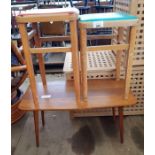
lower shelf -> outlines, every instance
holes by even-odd
[[[82,103],[84,102],[76,103],[75,98],[74,89],[74,85],[73,80],[67,81],[63,80],[65,81],[56,81],[50,82],[47,84],[47,88],[43,88],[42,83],[37,83],[37,87],[39,104],[39,110],[57,110],[64,111],[62,110],[69,111],[76,110],[91,109],[106,108],[124,106],[132,105],[136,103],[136,99],[133,95],[131,91],[129,94],[129,98],[128,99],[124,99],[124,80],[117,81],[115,80],[88,80],[88,89],[89,87],[88,96],[88,102]],[[30,88],[28,88],[19,106],[20,110],[36,110],[34,104]]]

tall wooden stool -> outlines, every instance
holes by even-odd
[[[79,59],[77,39],[77,22],[79,10],[72,8],[63,9],[43,9],[33,10],[22,12],[16,18],[21,36],[23,47],[26,63],[27,68],[30,82],[30,87],[26,92],[19,106],[21,110],[29,111],[33,111],[34,117],[35,130],[36,138],[36,145],[39,146],[39,116],[38,112],[42,110],[42,119],[44,125],[44,111],[48,110],[69,111],[81,108],[80,107],[80,88],[79,65]],[[44,53],[49,53],[51,52],[72,52],[72,58],[74,77],[74,81],[55,81],[48,83],[46,81],[44,63],[42,55]],[[39,36],[38,23],[45,22],[57,22],[62,21],[70,23],[70,36],[41,37]],[[39,60],[39,64],[43,85],[40,83],[36,83],[33,66],[31,54],[37,54]],[[47,47],[49,48],[42,47],[42,43],[48,41],[64,41],[69,40],[72,42],[70,47]],[[26,28],[26,23],[31,23],[33,28],[31,32],[29,32],[32,36],[28,36]],[[30,37],[34,37],[35,43],[35,48],[31,48],[29,45],[29,37]]]
[[[119,111],[120,125],[120,135],[121,143],[123,143],[123,107],[126,106],[132,105],[136,103],[136,99],[130,90],[130,84],[132,68],[132,59],[133,55],[136,36],[136,25],[138,21],[137,17],[131,15],[119,13],[99,13],[95,14],[80,15],[79,19],[80,35],[80,47],[81,69],[81,79],[82,85],[81,83],[82,96],[84,104],[90,107],[95,108],[113,108],[113,114],[116,106]],[[112,50],[116,52],[116,80],[87,80],[87,52],[95,52],[101,50]],[[103,28],[103,27],[107,28],[108,27],[118,27],[118,44],[99,46],[87,46],[87,35],[86,31],[90,28]],[[127,56],[128,54],[126,70],[126,75],[125,80],[120,79],[121,54],[124,50],[128,50]],[[123,27],[130,27],[130,35],[128,44],[122,42]]]

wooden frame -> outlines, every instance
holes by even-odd
[[[81,70],[82,92],[82,98],[84,103],[86,104],[90,104],[90,99],[92,94],[88,93],[88,88],[89,86],[87,78],[87,52],[95,52],[101,50],[107,50],[111,51],[112,50],[116,52],[116,81],[120,81],[120,76],[121,58],[121,54],[124,50],[128,50],[128,54],[126,70],[125,83],[124,87],[124,91],[122,91],[124,100],[128,100],[129,98],[130,90],[130,86],[132,67],[132,61],[134,48],[136,37],[136,29],[135,25],[137,24],[137,20],[127,20],[121,21],[117,20],[113,21],[99,21],[100,23],[100,27],[118,27],[118,43],[114,45],[96,46],[91,46],[87,47],[87,29],[90,28],[94,28],[95,22],[90,19],[89,22],[83,21],[79,22],[80,32],[80,50]],[[124,104],[120,103],[120,105],[118,105],[119,116],[120,124],[120,140],[122,144],[123,142],[123,110]],[[123,27],[125,26],[130,26],[130,36],[129,43],[127,44],[122,43],[123,41]],[[113,96],[107,95],[110,87],[113,87],[113,90],[116,89],[114,85],[115,85],[113,80],[113,85],[110,80],[109,82],[109,87],[107,87],[107,93],[105,93],[105,97],[103,102],[108,102],[109,98],[113,98]],[[112,109],[114,120],[115,118],[115,108],[116,106],[114,102],[118,102],[116,100],[110,103],[109,101],[109,107],[112,107]],[[96,88],[96,92],[100,90]],[[106,79],[105,86],[106,88],[106,81],[108,83]],[[99,100],[99,94],[98,97],[96,96]],[[98,83],[102,84],[103,83],[99,82]],[[95,84],[94,82],[94,86],[95,88]],[[117,92],[114,93],[117,94]],[[97,84],[97,80],[96,83]]]
[[[73,57],[72,58],[73,67],[75,80],[74,84],[75,96],[75,101],[78,105],[80,102],[80,89],[79,68],[79,60],[78,49],[77,40],[78,42],[77,35],[77,10],[75,9],[71,9],[71,11],[64,9],[64,12],[60,10],[56,9],[55,9],[46,14],[42,13],[30,14],[23,14],[16,17],[19,28],[20,33],[23,46],[23,49],[25,57],[26,62],[26,66],[23,66],[23,68],[27,68],[30,81],[30,88],[31,88],[34,105],[34,108],[28,110],[33,111],[34,115],[35,132],[36,136],[36,145],[39,146],[39,113],[37,112],[41,111],[42,121],[43,127],[45,123],[44,116],[44,110],[51,109],[49,109],[47,105],[46,108],[41,109],[40,105],[39,104],[39,97],[38,95],[36,82],[34,72],[31,54],[37,54],[42,81],[44,89],[46,92],[47,84],[45,74],[45,70],[43,57],[42,54],[46,52],[56,52],[54,51],[63,52],[72,52]],[[70,29],[71,33],[70,37],[71,43],[71,47],[69,48],[64,47],[56,48],[42,48],[41,45],[42,39],[39,35],[38,31],[37,22],[50,22],[51,20],[54,21],[68,21],[70,24]],[[32,23],[32,26],[33,30],[28,35],[26,28],[26,23]],[[31,37],[34,37],[35,44],[35,48],[30,48],[29,44],[29,40],[33,38]],[[26,109],[26,107],[23,108]],[[45,40],[47,39],[46,37]]]
[[[88,90],[87,83],[87,56],[86,51],[88,52],[92,51],[94,52],[100,50],[113,50],[117,52],[116,55],[117,59],[116,66],[117,81],[119,79],[120,65],[120,61],[121,57],[120,54],[120,50],[128,50],[127,68],[125,84],[125,89],[124,96],[126,100],[128,98],[130,81],[131,77],[132,60],[134,48],[136,36],[136,27],[134,26],[137,23],[132,21],[130,25],[130,21],[128,21],[128,23],[126,26],[131,25],[130,36],[129,44],[121,44],[122,34],[122,28],[119,28],[119,32],[118,36],[119,40],[119,44],[118,45],[114,45],[96,46],[91,46],[87,47],[87,41],[86,30],[88,25],[88,28],[93,28],[93,26],[90,27],[90,25],[94,25],[90,22],[86,23],[79,23],[80,31],[80,36],[82,36],[80,39],[80,47],[81,71],[81,77],[83,84],[83,92],[82,90],[84,100],[87,101],[87,94]],[[124,26],[124,25],[125,24],[120,22],[118,26]],[[105,25],[107,24],[105,23],[104,23]],[[116,22],[118,23],[117,20]],[[134,25],[132,24],[135,23]]]

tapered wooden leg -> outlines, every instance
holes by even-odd
[[[124,132],[123,121],[123,107],[119,107],[118,109],[119,113],[119,121],[120,135],[120,141],[122,144],[124,140],[123,136]]]
[[[46,86],[47,84],[46,79],[46,75],[44,62],[44,58],[42,53],[38,53],[37,55],[39,67],[41,77],[43,85]],[[41,43],[39,34],[38,27],[37,23],[33,23],[32,26],[33,29],[37,31],[36,35],[34,36],[35,46],[36,47],[41,47]]]
[[[36,142],[36,146],[39,147],[39,112],[37,111],[33,111],[34,119],[35,130]]]
[[[113,115],[114,122],[116,119],[115,108],[113,107],[112,109]]]
[[[136,27],[131,27],[130,33],[129,46],[128,56],[126,57],[128,57],[127,61],[127,65],[125,79],[125,93],[124,95],[125,99],[128,99],[128,97],[130,89],[131,78],[132,70],[133,57],[134,53],[136,38]]]
[[[46,80],[46,75],[44,61],[43,54],[37,54],[37,55],[39,66],[40,73],[42,82],[45,87],[47,85]]]
[[[87,102],[88,98],[88,91],[87,76],[87,36],[86,29],[82,28],[82,25],[80,28],[80,37],[81,35],[80,42],[80,50],[81,66],[81,73],[82,87],[81,85],[82,91],[82,97],[84,102]]]
[[[44,127],[45,123],[44,112],[44,111],[41,111],[42,124]]]
[[[77,104],[81,105],[80,104],[81,100],[80,99],[81,95],[80,94],[80,80],[79,65],[79,59],[78,44],[77,28],[77,21],[71,21],[70,24],[70,33],[73,34],[69,37],[71,37],[71,44],[72,60],[73,67],[74,81],[74,88],[76,96],[76,100]]]

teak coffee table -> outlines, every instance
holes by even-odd
[[[44,111],[48,110],[49,111],[68,111],[89,109],[106,108],[113,107],[111,108],[119,107],[120,117],[120,122],[121,142],[123,142],[123,114],[122,107],[134,104],[136,103],[136,99],[133,95],[129,90],[130,78],[132,63],[131,59],[132,59],[135,37],[136,30],[134,26],[137,22],[137,19],[135,18],[129,20],[124,18],[121,20],[117,19],[114,23],[109,20],[100,26],[110,27],[115,26],[131,26],[131,34],[129,44],[109,45],[105,46],[93,47],[86,47],[86,29],[90,27],[91,28],[98,24],[94,24],[93,20],[89,21],[85,20],[85,16],[80,16],[79,23],[80,27],[81,53],[81,62],[79,58],[78,43],[77,22],[79,17],[78,14],[78,10],[74,8],[66,9],[46,9],[27,11],[23,12],[18,16],[16,18],[21,36],[26,63],[30,81],[30,86],[24,96],[19,106],[21,110],[33,111],[34,115],[35,132],[36,136],[36,143],[39,147],[39,111],[41,111],[42,117],[42,122],[44,126]],[[86,51],[92,50],[95,51],[99,49],[111,49],[118,50],[118,53],[121,53],[121,50],[125,49],[129,49],[128,56],[127,75],[125,80],[119,80],[120,54],[117,54],[117,80],[93,80],[87,81],[86,62]],[[46,82],[44,63],[42,54],[49,52],[72,52],[72,59],[74,79],[73,81],[60,81]],[[64,21],[70,23],[70,36],[52,37],[40,37],[38,27],[38,23],[43,22],[51,22],[51,24],[56,21]],[[33,54],[37,54],[42,81],[42,83],[36,83],[31,56]],[[63,41],[70,40],[70,47],[41,47],[42,43],[48,41],[52,41],[54,40],[59,41]],[[26,26],[27,23],[32,23],[33,28],[31,32],[27,33]],[[35,42],[35,48],[31,48],[29,45],[29,40],[34,38]],[[81,77],[80,74],[80,65],[81,67]]]

